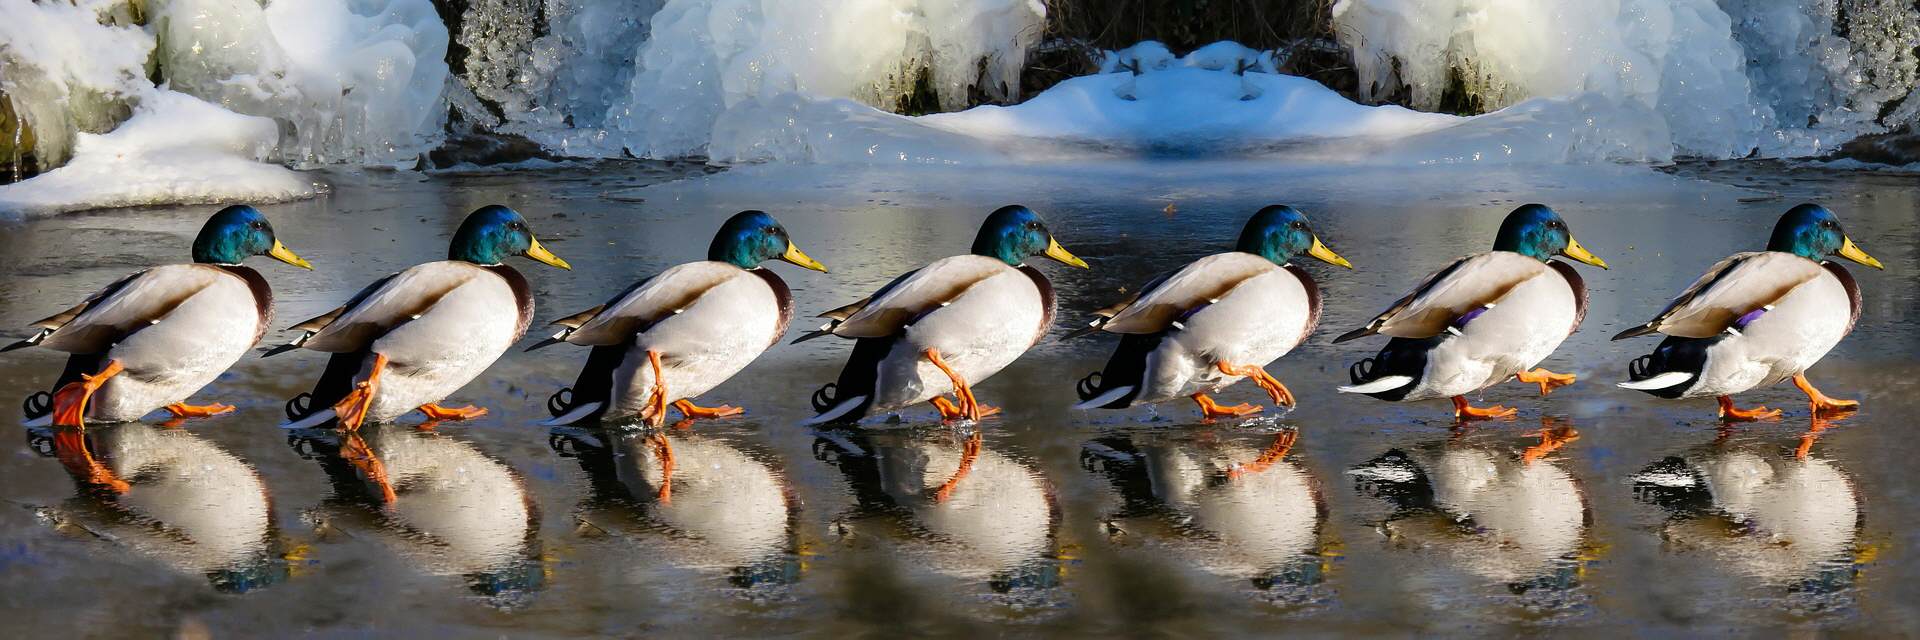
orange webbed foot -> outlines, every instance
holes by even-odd
[[[1858,410],[1860,405],[1859,401],[1837,399],[1827,396],[1812,385],[1806,378],[1804,373],[1794,375],[1793,380],[1795,386],[1808,396],[1811,411],[1816,416],[1826,416],[1846,413]]]
[[[1520,372],[1515,375],[1515,379],[1519,382],[1538,385],[1541,396],[1546,396],[1559,387],[1571,385],[1577,381],[1577,376],[1573,374],[1560,374],[1541,368],[1536,368],[1529,371]]]
[[[1194,393],[1191,397],[1198,405],[1204,419],[1210,421],[1216,418],[1227,417],[1242,417],[1261,413],[1264,408],[1244,403],[1231,406],[1221,406],[1205,393]]]
[[[109,360],[101,370],[93,374],[81,374],[81,380],[71,382],[57,390],[53,397],[53,407],[52,422],[54,426],[83,427],[87,404],[93,394],[111,378],[124,370],[124,366],[117,360]]]
[[[236,410],[236,406],[220,403],[216,403],[205,405],[190,405],[183,403],[174,403],[163,408],[175,418],[198,418],[214,416],[232,412]]]
[[[689,400],[684,399],[673,402],[673,407],[679,411],[686,419],[708,419],[730,417],[744,414],[744,409],[727,405],[722,405],[715,407],[701,407],[696,405]]]
[[[957,415],[951,414],[947,408],[941,408],[943,420],[963,419],[977,421],[989,414],[984,412],[973,393],[967,381],[944,360],[939,350],[930,348],[923,351],[923,356],[949,377],[957,400]]]
[[[1461,420],[1479,420],[1510,417],[1517,414],[1517,409],[1498,405],[1494,405],[1486,407],[1473,407],[1464,396],[1454,396],[1452,400],[1455,410],[1455,418]]]
[[[455,408],[445,407],[432,402],[419,407],[418,410],[427,417],[429,422],[436,423],[444,421],[450,421],[468,420],[487,415],[488,409],[471,405]]]
[[[1719,405],[1718,416],[1725,421],[1754,421],[1777,418],[1782,415],[1782,411],[1777,409],[1770,409],[1764,406],[1757,406],[1751,409],[1741,409],[1735,406],[1731,396],[1721,396],[1717,398]]]
[[[1251,380],[1270,396],[1275,405],[1290,408],[1296,406],[1296,399],[1289,389],[1261,367],[1252,365],[1236,366],[1228,362],[1221,361],[1216,363],[1216,368],[1224,374],[1242,376]]]
[[[368,372],[363,379],[357,382],[352,390],[334,406],[338,428],[343,431],[356,431],[365,421],[389,359],[383,354],[375,353]]]

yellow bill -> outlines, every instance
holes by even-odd
[[[1850,238],[1844,238],[1844,243],[1838,255],[1864,265],[1884,270],[1883,264],[1876,259],[1859,248]]]
[[[1354,268],[1349,261],[1335,252],[1325,245],[1315,236],[1311,247],[1308,252],[1310,256],[1331,264],[1351,269]]]
[[[1561,253],[1565,256],[1584,263],[1605,269],[1609,268],[1606,262],[1593,254],[1581,245],[1574,239],[1569,237],[1568,245]]]
[[[1068,265],[1083,268],[1091,268],[1088,264],[1068,251],[1054,239],[1049,236],[1049,244],[1043,255]]]
[[[294,266],[310,270],[314,269],[309,262],[302,258],[286,247],[276,239],[268,253],[269,257],[273,258]]]
[[[548,265],[567,270],[571,270],[571,265],[545,248],[537,239],[529,235],[531,245],[524,255],[529,258]]]
[[[828,268],[802,251],[790,240],[786,249],[780,259],[795,265],[824,273],[828,272]]]

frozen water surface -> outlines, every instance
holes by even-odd
[[[1366,168],[1340,165],[1129,160],[1036,167],[705,167],[618,162],[494,173],[320,172],[331,188],[313,199],[261,206],[286,242],[319,267],[314,273],[260,264],[277,291],[278,327],[325,311],[377,276],[444,255],[445,238],[468,210],[495,201],[517,207],[574,272],[517,264],[535,285],[541,320],[584,309],[639,278],[700,254],[717,223],[743,207],[772,211],[831,275],[776,266],[808,316],[863,296],[898,272],[965,249],[982,215],[1009,201],[1034,206],[1092,270],[1043,265],[1061,294],[1057,332],[1154,274],[1223,247],[1257,206],[1284,201],[1302,208],[1355,271],[1308,264],[1327,301],[1319,333],[1269,369],[1301,398],[1292,413],[1201,425],[1188,405],[1097,415],[1068,410],[1074,381],[1099,365],[1112,340],[1046,341],[978,390],[1007,414],[979,425],[980,455],[947,502],[928,497],[956,468],[970,432],[941,428],[924,408],[860,433],[797,428],[812,390],[832,377],[849,347],[832,339],[779,347],[702,400],[747,407],[748,415],[655,434],[539,429],[547,395],[570,380],[585,354],[569,347],[509,354],[453,400],[491,407],[490,416],[417,434],[407,424],[370,429],[359,442],[276,429],[284,399],[307,388],[323,361],[314,353],[246,359],[199,397],[241,408],[176,430],[141,423],[92,430],[93,451],[133,485],[118,499],[81,492],[44,435],[18,429],[0,464],[8,508],[0,509],[0,626],[17,636],[56,627],[85,635],[328,631],[481,635],[1212,634],[1318,633],[1513,634],[1555,629],[1612,633],[1740,633],[1775,627],[1880,632],[1920,627],[1915,586],[1920,507],[1911,484],[1916,249],[1920,196],[1910,176],[1741,162],[1652,170],[1627,166]],[[1709,402],[1668,403],[1610,387],[1650,344],[1605,339],[1650,312],[1719,256],[1758,246],[1780,212],[1802,200],[1827,204],[1888,271],[1855,270],[1866,300],[1860,327],[1810,374],[1831,395],[1862,399],[1864,410],[1813,435],[1799,393],[1783,385],[1744,398],[1788,409],[1784,420],[1719,430]],[[1378,343],[1328,344],[1448,258],[1485,248],[1506,210],[1531,201],[1553,204],[1612,271],[1582,269],[1593,298],[1584,326],[1545,365],[1583,378],[1543,400],[1519,383],[1490,390],[1483,399],[1521,407],[1520,418],[1453,430],[1444,403],[1392,404],[1332,392]],[[0,323],[19,328],[137,267],[181,259],[208,206],[100,211],[9,222],[0,245]],[[0,398],[23,398],[57,373],[57,355],[29,349],[0,357]],[[384,510],[342,450],[380,456],[399,491],[395,507]],[[1290,432],[1298,438],[1283,458],[1258,464]],[[662,476],[662,446],[677,456],[672,479]],[[1224,394],[1228,402],[1257,399],[1245,384]]]

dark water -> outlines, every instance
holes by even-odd
[[[262,208],[318,272],[260,264],[277,291],[280,326],[326,311],[371,279],[444,253],[445,238],[469,209],[497,201],[519,208],[576,272],[518,264],[536,286],[542,320],[586,308],[638,278],[701,255],[715,224],[743,207],[772,211],[831,275],[777,266],[808,313],[839,306],[916,264],[964,250],[985,211],[1014,200],[1034,206],[1093,271],[1053,267],[1065,327],[1150,275],[1221,248],[1260,204],[1299,204],[1357,271],[1312,266],[1327,299],[1320,333],[1269,369],[1301,398],[1298,411],[1201,425],[1187,403],[1117,414],[1071,412],[1073,381],[1096,367],[1113,341],[1047,342],[977,389],[1007,413],[966,431],[937,426],[926,408],[862,432],[823,433],[796,426],[815,387],[831,379],[848,347],[827,339],[777,348],[702,401],[746,406],[748,415],[678,430],[608,433],[538,428],[547,395],[570,379],[584,354],[564,347],[510,355],[451,401],[491,407],[491,416],[420,433],[407,424],[370,428],[357,438],[277,430],[283,399],[306,388],[323,361],[316,353],[244,360],[198,398],[239,405],[239,412],[174,428],[144,423],[91,429],[88,449],[131,486],[118,497],[77,489],[86,461],[59,455],[53,434],[16,428],[0,462],[0,627],[10,636],[286,633],[479,635],[1216,634],[1225,633],[1512,634],[1536,631],[1739,634],[1788,627],[1913,635],[1920,626],[1920,498],[1913,490],[1916,286],[1920,192],[1911,178],[1734,163],[1660,173],[1634,168],[1360,170],[1351,168],[1149,164],[1010,170],[835,171],[750,168],[634,191],[699,169],[621,165],[501,175],[334,174],[329,197]],[[1788,409],[1783,420],[1720,429],[1709,401],[1667,402],[1610,387],[1653,341],[1609,342],[1724,254],[1759,247],[1778,213],[1804,199],[1826,203],[1888,271],[1855,270],[1866,299],[1859,329],[1810,374],[1831,395],[1864,401],[1857,416],[1817,426],[1789,384],[1744,399]],[[1519,418],[1454,429],[1445,402],[1395,405],[1331,391],[1378,342],[1327,344],[1450,257],[1485,248],[1505,211],[1528,200],[1551,203],[1613,271],[1584,270],[1593,298],[1585,326],[1543,365],[1583,380],[1542,400],[1527,385],[1507,384],[1481,399],[1520,407]],[[180,259],[209,207],[79,214],[7,225],[0,250],[0,323],[20,328],[139,266]],[[0,356],[0,398],[21,399],[57,374],[58,355],[30,350]],[[390,509],[366,478],[377,471],[397,490]],[[1245,384],[1223,395],[1229,403],[1260,398]]]

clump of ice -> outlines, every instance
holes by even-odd
[[[776,100],[785,92],[816,98],[849,98],[871,105],[891,106],[915,87],[923,69],[932,75],[927,81],[947,109],[965,104],[970,85],[1015,92],[1026,49],[1038,39],[1046,9],[1036,0],[855,0],[821,3],[774,0],[671,0],[654,16],[627,99],[614,107],[609,120],[633,154],[649,157],[706,156],[717,123],[728,110],[751,101]]]
[[[162,73],[173,89],[198,96],[240,113],[275,118],[287,131],[279,146],[279,157],[297,165],[333,163],[384,164],[410,162],[439,139],[445,114],[447,32],[429,0],[276,0],[263,6],[258,0],[153,0],[149,3],[150,25],[160,39],[159,60]]]
[[[35,215],[96,208],[237,201],[272,202],[308,197],[316,191],[312,183],[282,166],[264,162],[277,146],[279,128],[269,119],[237,114],[196,98],[173,91],[155,90],[142,97],[131,118],[106,134],[76,133],[73,156],[67,164],[22,182],[0,186],[0,211],[12,215]]]
[[[22,0],[0,1],[0,92],[34,135],[33,155],[43,169],[60,165],[69,157],[75,132],[106,132],[126,116],[128,100],[150,88],[145,66],[155,40],[125,18],[132,9],[122,0],[85,0],[35,3]]]

